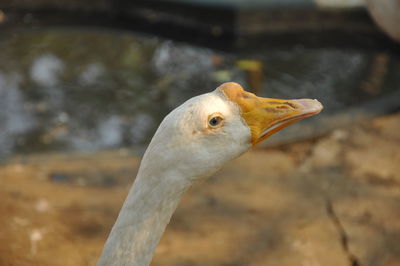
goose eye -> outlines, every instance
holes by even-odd
[[[218,116],[213,116],[209,119],[209,123],[208,121],[210,127],[214,128],[220,125],[221,123],[222,125],[223,118],[221,116],[217,115]]]

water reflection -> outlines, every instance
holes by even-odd
[[[1,108],[0,117],[0,154],[7,154],[13,151],[13,149],[18,139],[18,135],[28,132],[36,125],[34,117],[29,110],[29,105],[27,105],[23,95],[19,89],[19,84],[21,79],[18,74],[14,73],[6,74],[0,72],[0,104]]]
[[[39,30],[13,33],[5,33],[0,36],[0,156],[16,153],[61,150],[95,150],[119,147],[140,147],[147,143],[164,115],[189,97],[206,92],[223,82],[233,80],[239,82],[262,95],[271,97],[294,98],[307,97],[320,99],[326,107],[324,115],[340,112],[349,107],[371,101],[375,96],[384,96],[397,88],[400,83],[400,61],[383,52],[378,54],[366,51],[327,49],[307,49],[300,47],[262,51],[250,51],[230,54],[147,36],[119,33],[88,31],[62,31]]]
[[[60,59],[54,55],[50,54],[43,54],[34,59],[32,63],[30,71],[30,78],[40,86],[44,88],[51,88],[46,91],[52,95],[52,87],[56,86],[59,82],[59,78],[58,76],[64,69],[64,65],[61,59]]]

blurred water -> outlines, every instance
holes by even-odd
[[[32,30],[34,31],[4,32],[0,36],[0,157],[16,153],[69,150],[90,151],[109,148],[128,147],[139,149],[148,142],[160,121],[169,111],[190,97],[212,90],[224,81],[236,81],[263,96],[285,98],[318,98],[325,105],[324,116],[345,112],[349,109],[381,98],[388,97],[400,86],[400,59],[386,52],[374,52],[362,50],[344,50],[328,48],[306,48],[297,46],[283,49],[278,48],[261,51],[244,51],[234,54],[203,48],[146,35],[89,30]]]

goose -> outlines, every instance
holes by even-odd
[[[259,97],[252,93],[244,91],[240,84],[229,82],[223,84],[212,92],[191,98],[175,109],[163,119],[143,156],[138,173],[106,242],[102,253],[98,261],[97,266],[146,266],[150,264],[154,251],[182,196],[189,187],[195,182],[210,176],[225,164],[261,142],[274,133],[291,124],[319,113],[323,107],[317,100],[306,99],[286,100]]]

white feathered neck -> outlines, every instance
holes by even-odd
[[[250,131],[241,119],[239,108],[227,99],[220,91],[216,91],[190,99],[172,112],[163,120],[144,155],[138,174],[106,243],[101,257],[97,266],[144,266],[149,265],[155,249],[164,231],[184,192],[189,188],[193,181],[210,175],[221,167],[223,163],[239,155],[249,148]],[[218,113],[224,116],[224,129],[217,132],[211,130],[207,131],[208,115]]]

